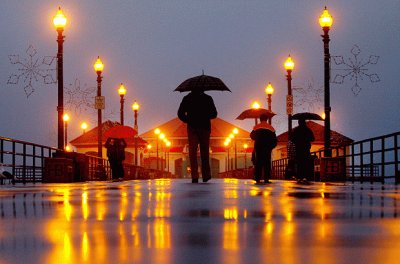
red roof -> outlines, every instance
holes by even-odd
[[[219,118],[211,119],[211,138],[223,138],[228,136],[232,131],[236,127],[239,131],[239,138],[249,138],[249,132],[234,125],[224,120]],[[187,138],[187,128],[186,124],[182,122],[179,118],[175,118],[159,126],[158,128],[165,133],[167,137],[172,139],[175,138]],[[154,138],[154,128],[147,131],[140,135],[143,138]]]
[[[313,131],[315,139],[314,144],[319,143],[323,144],[324,140],[324,126],[312,121],[309,121],[306,123],[309,128]],[[336,146],[347,145],[353,142],[353,140],[335,131],[331,130],[331,146]],[[277,136],[278,142],[285,143],[288,141],[288,132],[285,132]]]
[[[70,141],[70,144],[77,147],[90,147],[97,146],[98,142],[98,127],[96,127],[88,131],[74,139]],[[105,143],[107,139],[104,135],[104,133],[113,127],[121,124],[118,122],[113,122],[109,120],[108,120],[103,123],[102,124],[102,141],[103,145]],[[148,143],[142,138],[140,137],[136,140],[138,140],[138,146],[141,147],[145,146]],[[134,144],[134,138],[129,138],[125,140],[128,146],[133,146]]]

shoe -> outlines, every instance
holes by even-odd
[[[261,183],[260,182],[260,180],[256,178],[253,178],[253,179],[256,183],[257,184]]]
[[[209,181],[211,179],[210,175],[209,177],[203,177],[202,181],[205,183]]]
[[[192,179],[192,183],[198,183],[198,179]]]
[[[265,184],[269,184],[273,182],[269,181],[269,179],[265,179],[264,182]]]

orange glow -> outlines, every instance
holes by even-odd
[[[259,109],[260,108],[260,104],[256,101],[254,101],[251,106],[251,108],[255,109]]]
[[[94,64],[94,69],[96,72],[97,73],[101,73],[103,71],[104,67],[104,65],[100,59],[99,55],[95,63]]]
[[[319,23],[322,28],[329,28],[331,27],[333,23],[333,19],[331,15],[329,13],[326,7],[325,7],[323,11],[323,12],[319,18]]]
[[[268,95],[272,95],[274,93],[274,89],[271,83],[269,82],[266,88],[265,89],[266,94]]]
[[[229,221],[224,223],[223,230],[223,247],[224,249],[233,250],[238,250],[239,248],[239,240],[238,227],[238,223],[236,222],[229,222]]]
[[[119,95],[125,95],[126,94],[126,90],[123,84],[121,83],[119,88],[118,91]]]
[[[161,140],[165,138],[165,134],[161,133],[159,136],[159,137]]]
[[[239,132],[240,131],[236,128],[235,128],[232,130],[233,134],[238,134]]]
[[[152,145],[150,144],[149,145],[148,143],[147,148],[149,151],[152,147]]]
[[[137,100],[135,100],[132,106],[132,108],[134,111],[138,111],[140,107],[140,105],[135,101]]]
[[[70,118],[68,114],[67,113],[63,115],[63,120],[64,122],[68,122]]]
[[[57,30],[61,29],[62,30],[63,30],[67,22],[67,20],[62,11],[60,7],[59,8],[56,15],[55,15],[53,19],[53,23]]]
[[[325,121],[326,116],[324,112],[323,114],[322,112],[321,116]]]
[[[88,128],[88,124],[85,122],[84,121],[81,125],[81,129],[84,130],[86,130]]]
[[[288,57],[284,63],[284,67],[287,71],[291,71],[293,70],[295,65],[290,55],[290,53]]]
[[[155,134],[157,135],[161,133],[161,132],[159,128],[156,128],[154,131]]]

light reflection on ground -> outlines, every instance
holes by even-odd
[[[262,263],[270,262],[298,263],[302,260],[308,263],[336,263],[340,262],[369,263],[395,263],[397,259],[397,250],[400,246],[400,228],[398,216],[400,194],[397,187],[365,184],[327,184],[317,183],[305,186],[290,182],[275,181],[268,186],[255,185],[249,180],[213,180],[207,184],[192,184],[187,180],[162,180],[117,182],[98,182],[79,184],[46,184],[7,186],[0,186],[0,263],[21,263],[34,261],[38,263],[202,263]]]

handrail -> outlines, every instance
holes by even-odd
[[[362,140],[338,147],[331,148],[332,152],[332,157],[345,158],[346,166],[346,176],[347,180],[364,182],[365,181],[373,182],[377,181],[384,183],[394,178],[394,182],[399,185],[400,181],[400,169],[399,153],[400,149],[399,142],[400,132],[396,132],[385,135]],[[287,165],[287,158],[274,160],[272,165],[273,169],[273,177],[282,178],[282,173]],[[319,159],[323,158],[324,149],[319,150],[311,153]]]

